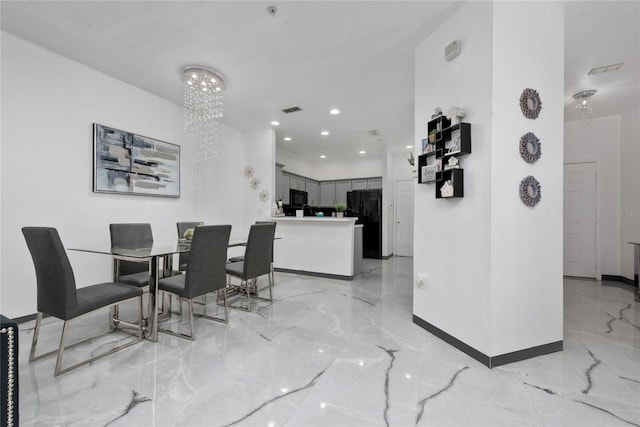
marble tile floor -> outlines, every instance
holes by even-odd
[[[564,351],[495,368],[489,369],[412,323],[412,259],[396,257],[386,260],[365,260],[362,275],[352,282],[276,273],[275,302],[258,302],[258,309],[250,313],[231,310],[228,326],[197,318],[195,343],[161,334],[157,344],[147,341],[54,379],[53,374],[54,357],[31,363],[27,362],[34,321],[20,326],[20,418],[22,426],[428,426],[640,426],[640,303],[635,303],[629,288],[605,282],[565,279]],[[62,322],[47,318],[40,345],[56,347]],[[106,312],[88,316],[73,329],[77,332],[91,324],[106,325]],[[106,343],[98,341],[68,353],[70,363],[75,352],[92,351]],[[216,311],[215,302],[209,298],[208,312]]]

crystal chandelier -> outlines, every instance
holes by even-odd
[[[585,90],[572,95],[576,102],[575,107],[577,111],[580,123],[584,125],[588,124],[589,120],[591,119],[592,107],[591,97],[598,91],[596,90]]]
[[[193,167],[197,198],[206,196],[205,186],[212,181],[213,171],[213,159],[217,156],[218,132],[218,119],[223,116],[223,92],[225,88],[224,78],[215,70],[200,66],[190,66],[183,69],[182,75],[184,90],[184,130],[187,143],[191,149],[192,159],[188,166]]]

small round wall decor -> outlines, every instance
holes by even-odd
[[[540,158],[541,154],[541,145],[539,140],[533,132],[529,132],[521,137],[519,145],[520,152],[521,158],[528,163],[532,164]]]
[[[542,105],[540,98],[537,91],[533,89],[527,88],[523,90],[520,99],[520,107],[522,112],[524,116],[530,119],[536,119],[540,112]]]
[[[534,176],[528,176],[522,180],[520,184],[520,197],[524,204],[530,207],[534,207],[541,199],[541,185]]]

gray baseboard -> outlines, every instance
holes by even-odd
[[[614,281],[624,283],[629,285],[634,286],[634,281],[633,279],[629,279],[623,276],[617,275],[606,275],[602,274],[602,280]]]
[[[413,322],[417,325],[431,333],[481,363],[490,368],[531,358],[563,350],[563,341],[559,341],[546,344],[491,357],[481,352],[415,315],[413,315]]]
[[[33,320],[35,320],[37,316],[37,314],[32,314],[28,315],[22,316],[15,318],[11,319],[18,324],[20,324]],[[45,314],[43,317],[49,317],[49,316]]]
[[[274,268],[274,271],[279,272],[289,273],[319,277],[325,278],[342,280],[351,281],[353,280],[354,276],[339,275],[322,273],[305,271],[301,270],[286,269],[282,268]]]
[[[382,256],[381,259],[386,260],[387,260],[394,256],[394,254],[392,253],[386,256]]]

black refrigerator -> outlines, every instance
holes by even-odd
[[[377,189],[375,190],[356,190],[347,192],[347,203],[349,211],[349,215],[358,217],[356,224],[363,224],[363,258],[374,258],[378,259],[382,258],[382,190]]]

